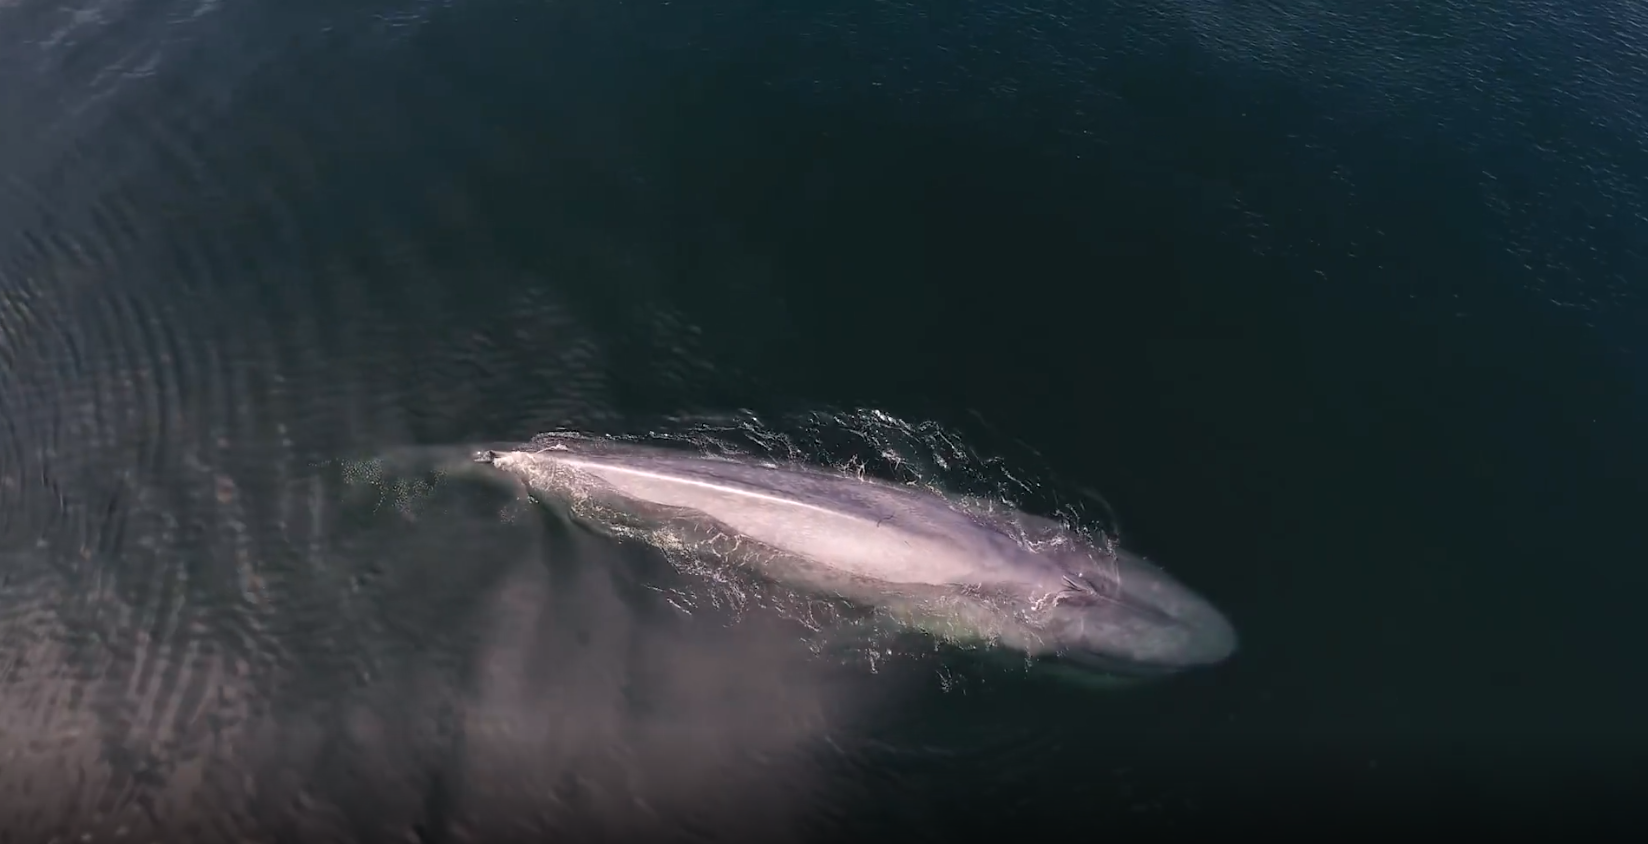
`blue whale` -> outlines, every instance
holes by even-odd
[[[899,621],[951,641],[985,644],[1019,652],[1034,661],[1047,660],[1127,678],[1163,674],[1220,663],[1235,652],[1238,638],[1230,621],[1210,603],[1154,565],[1118,549],[1104,548],[1058,522],[928,490],[810,466],[726,457],[579,435],[550,435],[516,448],[480,451],[473,459],[513,476],[534,494],[566,504],[575,516],[607,526],[640,526],[639,536],[670,548],[713,553],[787,586],[832,595],[886,612]]]

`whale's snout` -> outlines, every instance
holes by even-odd
[[[1232,622],[1212,604],[1157,567],[1125,553],[1117,553],[1111,571],[1076,600],[1062,601],[1050,611],[1049,626],[1056,639],[1060,658],[1111,672],[1139,675],[1164,674],[1218,664],[1230,658],[1238,648],[1238,637]]]

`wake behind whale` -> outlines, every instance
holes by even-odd
[[[1234,628],[1215,607],[1157,567],[1120,549],[1103,547],[1056,521],[1013,510],[1005,512],[913,485],[901,485],[799,463],[743,459],[579,435],[552,435],[518,447],[481,451],[474,459],[514,477],[538,497],[563,504],[580,520],[687,553],[712,555],[788,586],[874,608],[901,623],[949,641],[978,644],[1127,677],[1161,674],[1220,663],[1237,649]]]

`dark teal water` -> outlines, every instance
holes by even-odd
[[[14,0],[0,5],[0,661],[0,822],[21,841],[126,831],[174,840],[449,841],[599,836],[923,839],[1061,827],[1091,836],[1202,826],[1464,822],[1568,830],[1617,818],[1648,760],[1642,663],[1648,408],[1648,17],[1635,3],[893,2],[274,2]],[[807,667],[759,622],[679,624],[616,575],[569,574],[546,558],[648,571],[660,561],[539,526],[500,528],[475,511],[410,528],[349,510],[330,459],[519,439],[556,427],[642,431],[681,414],[784,414],[866,407],[943,426],[1067,498],[1092,489],[1116,510],[1126,544],[1160,561],[1231,614],[1244,642],[1232,663],[1149,689],[1099,694],[999,677]]]

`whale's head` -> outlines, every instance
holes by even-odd
[[[1125,552],[1072,547],[1055,557],[1060,579],[1042,605],[1040,626],[1053,659],[1065,664],[1123,676],[1156,676],[1217,664],[1235,654],[1238,638],[1232,623],[1212,604],[1151,563]]]

